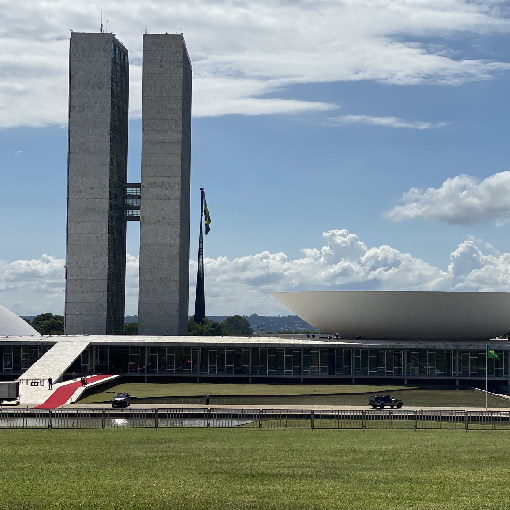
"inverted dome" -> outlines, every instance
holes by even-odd
[[[278,292],[271,294],[300,317],[315,327],[329,334],[339,333],[341,339],[354,339],[359,335],[362,339],[385,340],[486,340],[510,331],[510,293],[500,292],[442,292],[420,291],[313,291],[309,292]]]
[[[24,320],[6,308],[0,305],[0,336],[41,336],[38,332]]]

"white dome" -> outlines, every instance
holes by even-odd
[[[338,332],[341,339],[354,339],[359,335],[363,340],[486,340],[510,331],[510,293],[498,292],[445,292],[423,291],[313,291],[311,292],[278,292],[271,294],[300,317],[315,327],[327,333],[334,334]]]
[[[0,305],[0,336],[40,336],[40,334],[30,325],[24,320],[6,308]]]

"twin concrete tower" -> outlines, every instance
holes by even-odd
[[[192,78],[190,61],[183,36],[170,34],[144,34],[143,40],[141,183],[127,183],[129,72],[128,51],[111,33],[72,33],[70,44],[67,233],[65,319],[65,334],[122,335],[125,309],[126,221],[140,221],[139,292],[138,318],[140,335],[186,335],[188,320],[191,123]]]

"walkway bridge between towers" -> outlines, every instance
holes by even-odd
[[[87,337],[59,339],[51,348],[18,379],[20,382],[20,405],[36,405],[44,403],[48,398],[61,384],[58,384],[64,373],[89,345],[90,341]],[[54,383],[54,389],[50,392],[48,385],[49,377]]]

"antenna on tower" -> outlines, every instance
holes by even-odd
[[[108,20],[106,20],[106,33],[108,33]]]
[[[148,34],[147,24],[146,22],[145,33],[146,34]]]
[[[101,7],[101,20],[100,29],[100,33],[103,33],[103,12]]]

